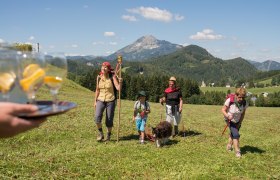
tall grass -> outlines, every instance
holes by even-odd
[[[211,179],[280,179],[279,126],[279,108],[263,108],[249,107],[241,131],[241,150],[243,155],[241,159],[236,158],[233,152],[227,152],[225,148],[227,136],[221,136],[224,124],[220,110],[221,106],[191,105],[185,104],[183,108],[182,122],[180,127],[181,131],[184,123],[186,131],[186,136],[181,136],[171,139],[168,145],[157,149],[154,143],[148,142],[144,145],[138,144],[138,138],[134,123],[131,120],[134,101],[122,100],[121,116],[120,141],[116,142],[117,118],[117,110],[115,116],[115,126],[111,142],[96,143],[97,132],[93,119],[94,112],[92,107],[93,103],[93,93],[73,83],[68,81],[63,88],[59,96],[61,100],[76,102],[78,107],[62,115],[51,117],[39,128],[12,138],[0,140],[0,179],[7,179]],[[149,116],[147,128],[156,125],[164,116],[163,107],[158,103],[150,103],[152,111]],[[42,89],[39,96],[40,99],[51,99],[46,89]]]

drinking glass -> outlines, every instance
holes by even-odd
[[[58,105],[58,93],[60,88],[61,88],[63,80],[66,78],[67,74],[67,60],[64,54],[65,53],[58,52],[54,52],[52,53],[48,53],[45,55],[46,65],[46,75],[44,79],[44,82],[50,91],[53,101],[53,108],[56,109],[57,109]]]
[[[22,52],[18,55],[20,56],[18,63],[19,61],[19,83],[21,88],[26,94],[28,99],[28,103],[32,104],[36,104],[36,93],[41,86],[42,86],[44,82],[45,72],[45,64],[44,55],[40,53],[34,52]]]
[[[16,79],[17,65],[17,52],[13,50],[6,48],[1,48],[0,46],[0,91],[2,95],[3,100],[7,102],[8,100],[9,102],[9,94],[12,90],[15,84]]]

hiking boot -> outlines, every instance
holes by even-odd
[[[104,138],[104,137],[103,133],[100,133],[97,137],[97,141],[99,141],[99,142],[103,140]]]
[[[107,135],[105,141],[110,141],[111,136],[109,135]]]
[[[172,136],[172,138],[174,138],[179,135],[179,133],[178,126],[174,126],[174,130]]]
[[[233,149],[231,144],[227,144],[226,149],[228,151],[232,151]]]
[[[241,158],[241,152],[239,151],[236,152],[236,157],[239,158]]]

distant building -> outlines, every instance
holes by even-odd
[[[209,83],[209,87],[214,87],[215,83]]]
[[[231,87],[229,83],[227,83],[225,87],[228,88],[230,88]]]
[[[251,92],[247,92],[246,96],[252,96],[252,93]]]
[[[86,65],[89,66],[94,66],[91,62],[87,62]]]
[[[206,85],[204,81],[202,81],[201,87],[206,87]]]

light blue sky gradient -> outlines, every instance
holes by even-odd
[[[238,0],[231,1],[227,0],[217,0],[213,1],[207,0],[113,0],[48,0],[44,1],[38,0],[1,0],[0,7],[0,41],[25,43],[40,44],[40,49],[47,52],[52,51],[62,51],[70,55],[108,55],[132,43],[144,35],[152,35],[160,40],[166,40],[172,43],[186,45],[193,44],[198,45],[206,49],[213,55],[219,58],[225,59],[229,59],[237,57],[242,57],[246,59],[258,61],[273,60],[280,62],[280,13],[279,9],[280,5],[280,1],[276,0],[258,0],[254,1]]]

